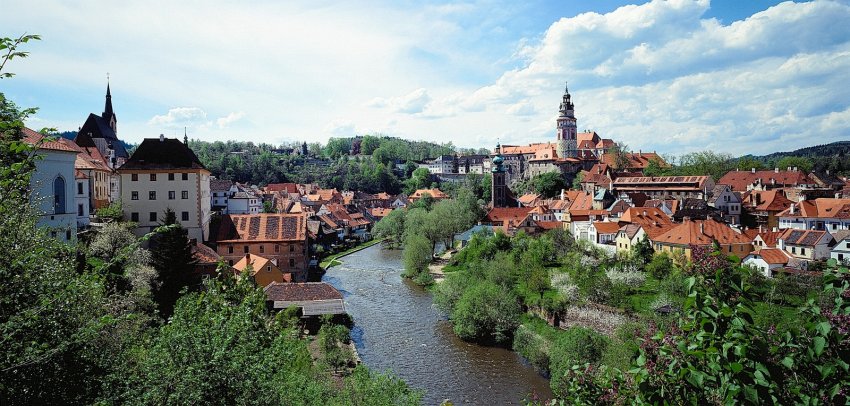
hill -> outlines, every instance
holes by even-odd
[[[850,141],[839,141],[836,142],[808,147],[803,148],[788,152],[777,152],[761,156],[750,156],[757,159],[769,160],[792,156],[801,157],[808,157],[812,158],[819,157],[840,157],[850,155]]]

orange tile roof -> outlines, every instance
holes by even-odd
[[[780,264],[784,265],[789,262],[789,258],[787,254],[782,250],[775,248],[764,248],[752,254],[756,257],[760,257],[764,260],[769,264]]]
[[[649,152],[645,153],[641,152],[637,153],[632,152],[626,154],[628,161],[628,169],[638,169],[642,170],[648,167],[651,160],[657,160],[661,167],[669,167],[670,165],[666,163],[667,162],[655,152]],[[616,157],[610,153],[604,153],[600,159],[603,163],[614,166],[616,162]]]
[[[826,236],[831,236],[827,231],[819,230],[811,230],[785,229],[780,237],[786,244],[810,246],[815,246]]]
[[[839,218],[850,218],[850,199],[819,198],[812,200],[805,200],[794,206],[795,211],[794,215],[790,213],[791,209],[790,207],[778,214],[783,217]]]
[[[237,263],[233,265],[233,268],[240,272],[244,271],[250,265],[252,269],[250,275],[255,275],[259,271],[263,269],[268,265],[274,265],[275,268],[278,268],[270,260],[264,257],[254,254],[245,254]]]
[[[562,223],[558,221],[536,221],[536,223],[540,228],[544,230],[548,230],[557,229],[562,227]]]
[[[388,208],[372,208],[368,210],[370,210],[370,214],[375,217],[379,217],[380,218],[385,217],[390,214],[393,210],[394,209]]]
[[[533,143],[526,146],[501,145],[501,155],[528,154],[534,154],[537,150],[542,149],[552,149],[557,148],[557,143]]]
[[[438,200],[448,198],[447,195],[437,188],[431,189],[420,189],[415,191],[409,198],[415,200],[421,198],[424,193],[427,193],[431,195],[431,197]]]
[[[761,183],[765,185],[771,185],[774,180],[776,185],[785,186],[794,186],[814,183],[806,174],[801,171],[777,171],[773,170],[747,171],[741,171],[735,170],[727,173],[716,183],[719,184],[729,185],[733,191],[743,192],[747,191],[748,186],[756,183],[758,179],[761,179]]]
[[[530,205],[536,201],[540,196],[539,194],[529,193],[528,193],[521,196],[517,199],[521,204],[526,205]]]
[[[221,258],[219,254],[214,250],[210,247],[206,245],[199,242],[192,245],[191,250],[194,258],[198,260],[202,264],[206,264],[217,263]]]
[[[226,215],[222,218],[222,222],[219,232],[218,242],[263,241],[302,241],[306,239],[306,216],[299,214],[286,214],[260,213],[262,214],[238,215]]]
[[[613,183],[614,188],[620,190],[656,190],[660,188],[674,189],[677,190],[684,189],[703,190],[707,181],[709,180],[710,176],[675,176],[647,177],[642,176],[638,177],[618,177]]]
[[[619,231],[620,227],[618,223],[612,222],[595,222],[591,224],[596,229],[598,234],[615,234]]]
[[[282,191],[286,191],[288,193],[298,193],[298,185],[294,183],[272,183],[265,187],[266,191],[270,193]]]
[[[69,140],[62,137],[59,137],[51,141],[44,141],[45,136],[31,129],[25,127],[22,129],[23,137],[22,141],[30,145],[39,145],[40,149],[50,150],[79,153],[81,150],[76,144]]]
[[[576,195],[574,200],[572,200],[568,210],[571,213],[588,210],[592,209],[593,197],[592,195],[587,193],[582,192]],[[585,212],[581,214],[586,214]]]
[[[665,214],[661,209],[654,207],[632,207],[625,211],[620,218],[619,223],[629,223],[642,225],[657,224],[672,224],[672,219]]]
[[[487,221],[492,223],[501,222],[506,225],[510,223],[517,224],[526,218],[531,210],[530,208],[520,207],[507,207],[503,208],[493,208],[489,210],[486,216]]]
[[[750,244],[751,242],[746,236],[737,232],[726,224],[711,219],[707,220],[689,220],[677,225],[672,229],[652,240],[658,243],[663,243],[679,245],[710,245],[716,239],[721,245],[736,244]]]

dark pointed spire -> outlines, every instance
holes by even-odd
[[[184,144],[187,145],[188,145],[187,129],[188,128],[184,126]]]
[[[111,94],[110,85],[108,79],[107,90],[105,100],[105,106],[103,114],[103,118],[109,122],[114,116],[111,98]]]

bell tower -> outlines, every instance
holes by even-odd
[[[557,119],[557,150],[559,158],[575,158],[578,156],[577,149],[577,128],[573,102],[571,100],[571,96],[565,84],[565,90],[559,110],[559,115]]]
[[[501,155],[501,149],[500,145],[497,145],[496,150],[496,154],[492,161],[493,165],[491,172],[492,177],[491,186],[491,206],[495,208],[498,207],[508,207],[508,189],[505,169],[503,165],[504,161],[503,157]]]

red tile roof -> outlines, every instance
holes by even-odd
[[[558,221],[537,221],[536,223],[541,229],[545,230],[549,230],[561,228],[563,223],[562,223]]]
[[[423,194],[428,193],[433,198],[437,200],[442,199],[448,198],[448,196],[437,188],[431,189],[421,189],[417,190],[409,196],[409,199],[414,200],[421,198]]]
[[[218,242],[261,241],[302,241],[306,239],[306,216],[299,214],[284,214],[263,213],[248,215],[225,215],[222,219],[222,223],[218,235]]]
[[[598,234],[615,234],[619,231],[620,227],[618,223],[612,222],[595,222],[591,224],[596,229]]]
[[[628,161],[628,167],[625,169],[638,169],[642,170],[648,167],[650,161],[656,160],[662,168],[670,166],[655,152],[649,152],[645,153],[641,152],[637,153],[632,152],[626,154]],[[606,153],[602,155],[600,160],[604,163],[613,166],[615,165],[616,161],[614,154]]]
[[[773,170],[749,171],[736,171],[727,172],[717,183],[720,184],[729,185],[733,191],[743,192],[747,191],[748,186],[754,184],[760,179],[762,184],[767,185],[774,183],[781,186],[794,186],[814,183],[801,171],[777,171]]]
[[[751,254],[756,257],[760,257],[764,260],[769,264],[779,264],[784,265],[789,262],[789,258],[787,254],[782,250],[774,248],[765,248]]]
[[[264,292],[270,301],[303,301],[324,300],[343,299],[342,295],[338,290],[328,283],[322,282],[290,283],[281,283],[273,282],[264,288]]]
[[[512,224],[517,224],[526,218],[531,210],[531,208],[521,207],[515,208],[511,207],[509,208],[493,208],[489,210],[486,216],[486,221],[493,223],[501,222],[505,225]]]
[[[528,154],[535,154],[537,150],[542,149],[552,149],[557,148],[557,143],[533,143],[526,146],[501,145],[501,155]]]
[[[629,223],[642,225],[661,224],[672,224],[672,219],[665,214],[661,209],[653,207],[633,207],[625,211],[620,218],[619,223]]]
[[[370,214],[375,217],[381,218],[385,217],[391,213],[393,209],[389,208],[372,208],[368,210],[370,210]]]
[[[285,191],[288,193],[299,193],[298,185],[294,183],[271,183],[273,184],[268,184],[265,188],[267,192],[274,192]]]
[[[689,220],[677,225],[669,231],[653,239],[654,242],[681,245],[698,245],[703,246],[712,244],[715,239],[721,245],[736,244],[750,244],[751,242],[746,236],[737,232],[726,224],[709,219],[710,220]]]
[[[220,255],[211,248],[201,243],[197,242],[191,246],[191,250],[194,258],[197,259],[200,264],[213,264],[217,263],[221,259]]]
[[[850,218],[850,199],[820,198],[812,200],[805,200],[794,206],[794,214],[791,214],[791,207],[778,214],[783,217],[836,218]]]
[[[786,229],[779,238],[783,240],[787,244],[809,246],[815,246],[827,236],[829,235],[827,231],[817,230]]]
[[[62,137],[59,137],[54,140],[49,141],[45,141],[45,136],[31,129],[24,127],[22,130],[24,142],[30,145],[38,145],[40,149],[49,150],[80,153],[82,151],[76,144],[69,140]]]

